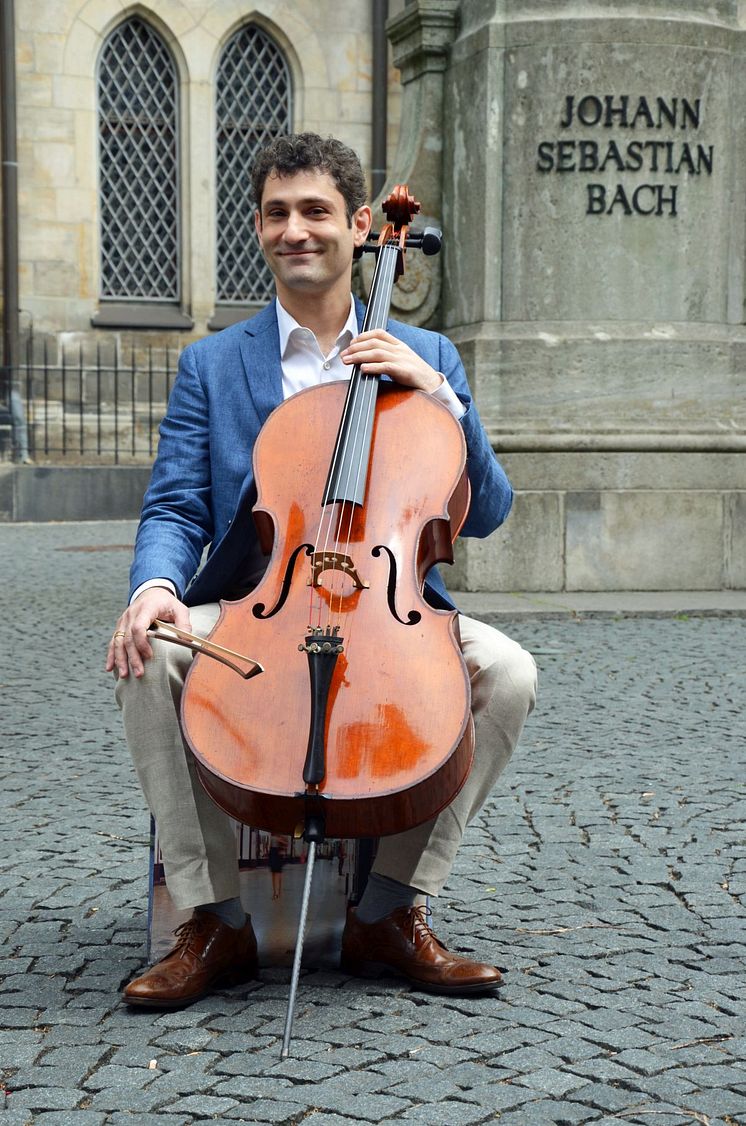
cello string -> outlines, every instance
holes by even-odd
[[[383,276],[381,284],[375,292],[370,319],[374,328],[385,327],[394,281],[398,253],[396,241],[392,239],[381,248],[378,258],[382,261],[381,270]],[[364,432],[368,432],[372,413],[376,404],[379,376],[362,376],[364,381],[361,410],[358,420],[358,426],[362,420]],[[349,556],[353,526],[354,506],[351,506],[344,553]],[[361,457],[358,461],[354,491],[358,489],[363,468],[367,468]]]
[[[368,467],[359,446],[360,435],[368,433],[371,410],[371,401],[375,401],[377,379],[361,372],[359,391],[356,402],[355,426],[352,445],[353,453],[357,448],[357,456],[355,461],[350,457],[347,468],[347,479],[344,484],[345,495],[349,498],[358,493],[362,471]],[[381,279],[372,291],[372,300],[370,306],[370,315],[366,317],[366,325],[372,329],[377,328],[381,319],[381,314],[390,299],[390,271],[386,260],[387,256],[383,246],[380,251],[375,280],[381,275]],[[349,558],[356,504],[348,499],[348,525],[343,555]],[[343,593],[340,582],[337,615],[341,618]],[[344,535],[341,520],[338,534]],[[344,508],[340,515],[344,518]]]
[[[341,419],[329,474],[322,499],[322,506],[329,502],[329,490],[332,480],[332,475],[341,456],[346,451],[342,439],[345,434],[345,428],[348,416],[353,408],[360,376],[359,366],[355,364],[350,378],[348,392],[345,402]],[[372,290],[376,287],[379,268],[379,262],[377,258],[372,285]],[[365,316],[362,331],[366,331],[369,325],[370,317],[370,310],[368,309]]]
[[[351,465],[359,434],[360,418],[360,400],[365,388],[365,379],[357,364],[354,369],[355,385],[351,406],[350,416],[346,421],[343,450],[340,461],[343,467],[347,463],[346,480],[340,482],[340,492],[346,499],[341,502],[335,514],[334,531],[334,551],[336,555],[341,555],[340,545],[341,533],[344,521],[345,505],[349,507],[351,520],[354,509],[354,503],[350,498]],[[344,594],[344,578],[341,571],[333,570],[329,593],[328,616],[330,628],[333,618],[341,628],[342,605]],[[366,323],[370,320],[366,314]],[[349,551],[344,553],[349,557]]]
[[[391,247],[396,245],[393,240],[381,247],[380,255],[382,262],[381,271],[383,275],[382,281],[374,296],[371,320],[373,328],[385,327],[394,282],[397,254],[391,254]],[[375,408],[379,379],[378,375],[364,376],[363,393],[359,420],[364,433],[371,433],[371,415]],[[349,556],[353,525],[354,509],[351,508],[344,552]],[[358,461],[354,492],[359,489],[361,473],[368,468],[361,457]]]
[[[353,408],[359,374],[359,368],[353,367],[339,425],[331,463],[321,502],[320,518],[310,563],[311,575],[311,595],[310,622],[313,623],[315,589],[313,579],[315,558],[318,554],[322,535],[324,539],[324,553],[328,551],[331,532],[334,525],[340,519],[336,502],[330,502],[330,491],[337,465],[344,454],[345,447],[343,440],[348,424],[348,418]],[[323,599],[320,593],[316,597],[318,610],[317,625],[320,629],[323,609]],[[328,619],[327,626],[331,625]]]
[[[360,438],[361,426],[364,434],[369,432],[371,414],[375,405],[378,377],[364,377],[356,364],[351,377],[349,389],[345,401],[329,474],[322,499],[322,509],[311,561],[311,590],[309,610],[309,619],[312,624],[314,617],[315,561],[323,534],[325,556],[334,533],[335,559],[342,555],[350,560],[350,547],[356,506],[350,497],[357,494],[363,469],[367,462],[358,451],[356,462],[354,456]],[[377,259],[371,289],[372,299],[365,316],[363,330],[385,326],[395,275],[395,269],[398,256],[398,240],[394,238],[381,246]],[[333,566],[327,604],[327,630],[331,629],[332,619],[335,615],[341,619],[344,594],[344,572]],[[343,465],[347,460],[346,481],[340,484],[339,493],[348,499],[330,507],[330,490],[338,463]],[[345,502],[350,509],[344,554],[339,550],[345,516]],[[319,590],[317,597],[317,626],[321,627],[324,600]],[[355,492],[350,494],[353,472],[355,476]],[[390,253],[389,247],[396,248],[394,254]]]
[[[344,500],[325,515],[323,510],[328,508],[330,501],[329,489],[338,465],[344,466],[347,459],[347,480],[343,482],[340,492],[349,497],[352,469],[352,458],[360,433],[360,403],[364,398],[366,381],[360,372],[359,365],[355,365],[350,380],[350,387],[346,400],[326,488],[322,501],[322,516],[314,550],[316,554],[325,526],[324,555],[329,551],[332,534],[334,535],[334,551],[338,556],[344,517]],[[341,611],[344,594],[344,577],[333,569],[328,601],[327,628],[331,629],[333,617],[341,618]],[[374,302],[367,308],[362,331],[367,331],[372,322],[375,296],[380,284],[381,258],[380,253],[377,258],[371,290]],[[319,594],[318,623],[320,627],[323,608],[323,600]],[[351,522],[355,505],[348,500]],[[345,554],[349,555],[349,540]],[[360,471],[358,467],[357,478],[359,482]]]
[[[351,377],[351,388],[348,396],[349,408],[345,410],[340,428],[337,448],[330,473],[328,485],[331,486],[332,476],[339,464],[343,465],[351,447],[350,436],[350,424],[357,416],[358,411],[357,402],[360,392],[361,372],[356,364]],[[327,488],[325,504],[326,531],[323,548],[325,556],[332,547],[335,555],[339,555],[339,532],[342,525],[345,501],[339,500],[331,501]],[[332,576],[328,586],[327,619],[326,627],[330,631],[335,613],[334,606],[336,596],[341,607],[342,598],[341,581],[335,568],[332,568]],[[319,625],[321,619],[322,601],[319,595]],[[345,495],[345,487],[338,490],[341,495]]]

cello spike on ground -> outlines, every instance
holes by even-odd
[[[312,840],[309,844],[303,892],[293,965],[281,1054],[281,1059],[288,1059],[292,1033],[295,1005],[300,972],[307,916],[316,850],[316,841]]]

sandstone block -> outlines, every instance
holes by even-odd
[[[721,589],[723,568],[723,496],[716,492],[680,490],[641,490],[569,493],[566,497],[566,590],[678,590]]]
[[[734,491],[725,495],[725,545],[724,586],[733,589],[746,589],[746,491]]]
[[[57,108],[93,110],[96,104],[96,91],[93,77],[62,75],[54,75],[52,79],[54,104]]]
[[[505,524],[486,540],[466,539],[457,541],[457,561],[452,570],[444,568],[443,573],[450,588],[472,591],[550,591],[563,589],[563,503],[561,494],[554,492],[516,492],[512,512]]]

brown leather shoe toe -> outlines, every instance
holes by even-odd
[[[123,995],[127,1004],[146,1007],[175,1009],[187,1006],[200,999],[213,987],[235,985],[256,977],[258,965],[256,940],[250,918],[240,930],[232,928],[208,912],[195,911],[190,919],[177,928],[175,935],[177,942],[173,949],[144,973],[125,987]]]
[[[380,965],[399,971],[413,983],[428,991],[451,994],[472,993],[493,990],[501,983],[502,977],[497,967],[473,961],[452,952],[439,940],[427,923],[427,909],[423,906],[399,908],[381,920],[368,924],[359,921],[353,908],[349,910],[342,940],[341,969],[355,975],[367,968]]]

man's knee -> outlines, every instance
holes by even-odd
[[[144,661],[144,671],[142,677],[136,679],[132,674],[123,678],[116,677],[115,696],[120,709],[140,701],[147,707],[147,702],[161,697],[178,703],[185,679],[193,659],[193,652],[188,648],[169,640],[150,638],[152,656]],[[211,631],[220,614],[220,604],[212,603],[192,607],[190,611],[192,630],[197,636],[206,637]]]
[[[152,639],[153,656],[144,661],[143,675],[138,678],[131,673],[126,677],[115,677],[115,698],[120,710],[146,711],[168,700],[171,707],[178,703],[183,685],[192,657],[190,651],[166,641]]]
[[[517,698],[525,705],[527,716],[533,710],[536,700],[538,678],[536,663],[531,653],[517,645],[517,651],[511,659],[509,671],[509,676]]]
[[[536,666],[532,656],[520,644],[498,630],[477,619],[462,615],[459,619],[462,649],[469,673],[477,706],[496,694],[513,694],[517,700],[525,700],[525,712],[530,711],[534,704],[536,691]]]

